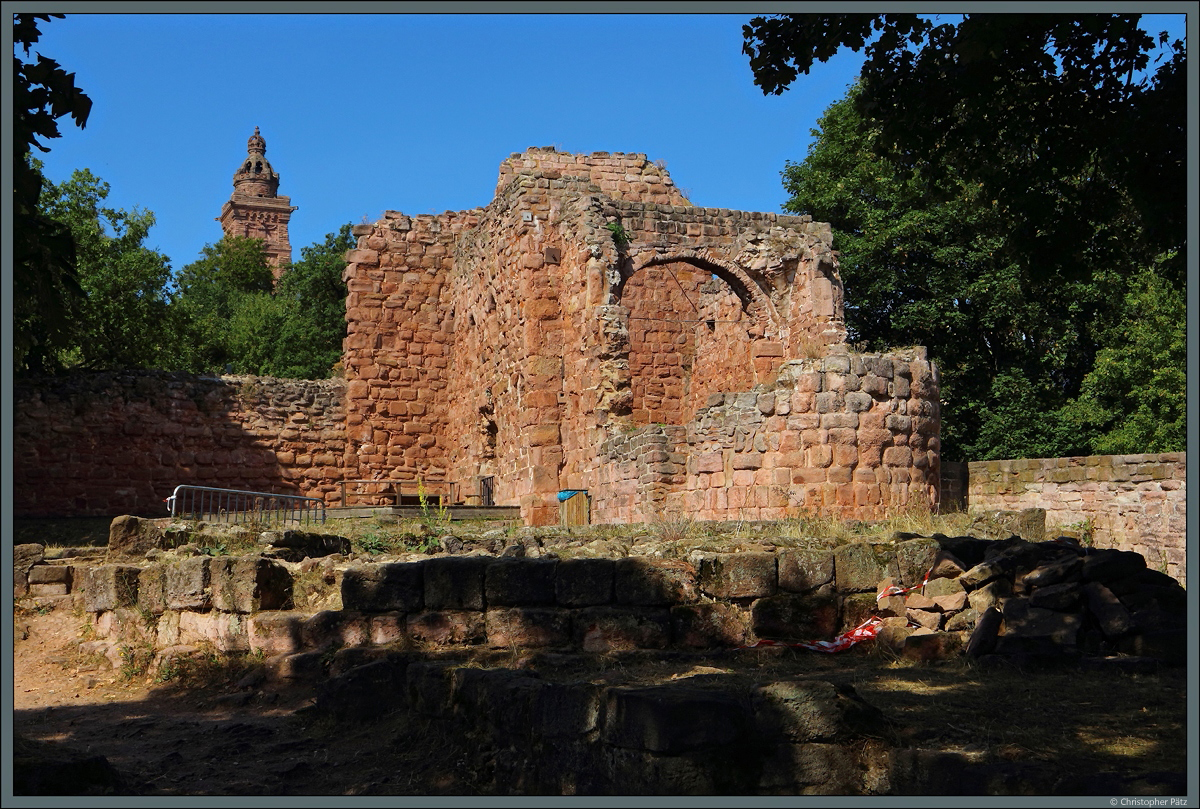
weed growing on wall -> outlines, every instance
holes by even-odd
[[[631,238],[621,224],[617,222],[610,222],[605,227],[612,233],[614,242],[619,248],[623,248],[631,242]]]

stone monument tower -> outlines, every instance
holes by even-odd
[[[265,157],[266,145],[257,125],[247,144],[248,155],[233,176],[234,191],[229,201],[225,203],[218,219],[226,237],[237,236],[263,239],[276,282],[282,273],[283,267],[291,261],[291,249],[288,234],[288,223],[291,213],[298,209],[290,204],[290,197],[277,195],[279,176]]]

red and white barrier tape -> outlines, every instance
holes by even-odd
[[[806,641],[790,643],[765,639],[741,648],[746,649],[765,647],[783,647],[800,648],[827,653],[841,652],[852,647],[862,641],[874,639],[883,625],[883,620],[877,616],[872,616],[860,625],[828,641]],[[905,588],[894,585],[887,587],[877,595],[877,602],[886,597],[905,594],[918,589],[923,590],[929,579],[934,567],[931,567],[920,584]]]

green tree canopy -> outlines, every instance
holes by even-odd
[[[180,310],[189,331],[190,350],[185,353],[187,370],[221,372],[227,368],[236,373],[295,378],[327,378],[340,360],[343,339],[346,333],[345,312],[344,253],[355,245],[348,223],[336,233],[328,233],[324,243],[301,249],[302,260],[285,267],[277,287],[273,287],[273,279],[262,240],[234,236],[205,247],[201,259],[185,267],[178,276]]]
[[[1182,285],[1186,187],[1186,54],[1181,42],[1170,43],[1171,56],[1151,71],[1149,60],[1156,41],[1140,29],[1140,14],[968,14],[958,24],[939,24],[913,14],[797,14],[755,19],[743,29],[745,51],[763,93],[781,93],[817,60],[825,61],[842,48],[866,51],[856,109],[877,129],[872,148],[900,169],[919,170],[932,181],[932,193],[954,177],[980,184],[981,193],[1007,217],[1025,252],[1073,269],[1096,227],[1128,213],[1136,226],[1125,237],[1140,242],[1145,256],[1175,252],[1173,262],[1161,270]]]
[[[66,226],[44,216],[38,209],[44,181],[39,164],[28,158],[33,149],[49,151],[42,141],[59,137],[57,119],[69,115],[81,129],[86,125],[93,102],[75,85],[74,74],[65,72],[58,63],[38,53],[35,62],[23,62],[15,53],[19,49],[27,56],[41,35],[37,25],[61,14],[14,14],[13,135],[13,328],[14,367],[19,371],[52,371],[56,356],[68,339],[69,325],[84,294],[76,276],[74,243]]]
[[[85,169],[75,171],[69,180],[59,185],[47,182],[43,189],[39,211],[46,219],[66,226],[75,245],[77,275],[84,296],[76,304],[59,351],[49,359],[57,367],[80,367],[88,369],[159,368],[170,363],[177,337],[167,287],[172,273],[167,257],[143,245],[155,220],[152,212],[118,210],[102,206],[111,187]]]

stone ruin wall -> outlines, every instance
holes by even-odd
[[[557,522],[559,490],[588,489],[600,521],[649,520],[672,514],[701,514],[711,519],[781,516],[812,508],[865,517],[917,500],[937,502],[937,379],[924,358],[881,359],[874,373],[844,347],[843,301],[829,226],[801,217],[693,207],[675,189],[666,171],[637,154],[568,155],[534,148],[503,162],[495,200],[483,209],[412,217],[391,211],[373,225],[359,225],[344,277],[348,286],[344,382],[297,383],[286,405],[269,400],[258,414],[244,382],[178,380],[149,404],[120,388],[153,383],[125,381],[111,391],[108,415],[88,414],[49,390],[48,412],[39,413],[35,394],[18,413],[19,514],[152,513],[177,482],[315,494],[334,504],[341,479],[455,481],[467,502],[477,502],[481,477],[494,477],[496,504],[520,505],[524,519],[535,526]],[[217,386],[220,405],[201,414],[189,410],[187,386]],[[51,422],[65,432],[60,449],[37,446]],[[305,386],[328,386],[329,396],[305,398]],[[798,376],[795,361],[828,354]],[[895,389],[925,379],[911,396]],[[126,440],[124,429],[144,431],[134,443]],[[287,399],[280,381],[265,386]],[[163,483],[141,485],[150,474]]]
[[[524,520],[537,526],[557,522],[559,490],[588,489],[599,521],[643,520],[698,511],[713,519],[792,514],[810,508],[871,517],[914,500],[932,504],[937,500],[937,391],[933,370],[924,359],[903,358],[903,374],[895,377],[891,358],[880,359],[889,372],[866,379],[844,348],[843,302],[829,227],[806,218],[693,207],[675,189],[666,171],[637,154],[568,155],[535,148],[502,163],[495,200],[484,209],[421,218],[390,212],[374,225],[356,227],[359,247],[348,255],[347,422],[346,472],[351,477],[458,481],[469,503],[483,477],[494,477],[496,503],[521,505]],[[715,435],[711,407],[728,394],[775,387],[785,361],[830,352],[830,377],[821,365],[814,389],[781,395],[780,413],[753,411],[753,424],[732,424],[748,414],[722,415]],[[744,452],[738,430],[751,430],[758,457],[724,477],[698,467],[700,455]],[[623,435],[657,430],[656,449],[641,459]],[[915,406],[922,433],[908,422],[909,378],[920,378]]]
[[[1030,508],[1045,509],[1047,522],[1061,527],[1091,521],[1094,530],[1093,541],[1097,547],[1134,551],[1145,557],[1148,563],[1182,582],[1186,580],[1186,453],[1146,454],[970,462],[968,500],[971,510],[1018,510]]]
[[[85,374],[14,380],[13,479],[14,513],[22,517],[102,516],[126,514],[164,516],[166,499],[179,484],[298,494],[332,498],[343,475],[342,454],[345,442],[342,381],[307,381],[246,377],[207,377],[155,372]]]

